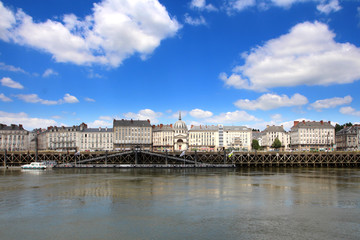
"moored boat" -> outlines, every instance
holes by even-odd
[[[24,165],[21,166],[22,169],[46,169],[47,167],[44,163],[40,162],[32,162],[32,163]]]

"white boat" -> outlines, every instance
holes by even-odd
[[[44,163],[38,162],[32,162],[32,163],[24,165],[21,166],[22,169],[46,169],[47,167]]]

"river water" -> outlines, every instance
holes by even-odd
[[[54,169],[45,171],[0,170],[0,239],[53,239],[207,239],[360,239],[360,169],[308,168],[271,168],[267,169]]]

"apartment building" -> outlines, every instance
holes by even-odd
[[[346,126],[342,129],[340,131],[336,132],[336,149],[340,151],[355,151],[360,150],[360,134],[359,136],[360,130],[360,125],[352,125],[354,126],[346,127]]]
[[[290,133],[291,143],[291,150],[303,151],[332,150],[335,143],[335,128],[329,122],[319,121],[321,122],[309,121],[294,121],[294,125],[291,129]]]
[[[152,135],[153,135],[152,139],[153,147],[153,151],[165,152],[166,151],[173,151],[174,149],[174,135],[175,131],[172,124],[168,125],[165,125],[161,124],[156,126],[154,124],[152,127]]]
[[[219,127],[217,126],[209,126],[205,125],[195,126],[192,125],[190,129],[189,130],[189,149],[192,151],[196,150],[199,151],[216,151],[219,146]]]
[[[152,150],[152,127],[150,124],[150,120],[127,120],[121,119],[123,120],[113,120],[113,144],[115,150],[129,150],[135,148],[140,148],[144,150]]]
[[[14,151],[23,151],[28,150],[29,144],[29,132],[23,128],[22,124],[18,125],[12,124],[8,126],[4,124],[0,124],[0,148],[1,150]]]
[[[285,131],[283,127],[283,125],[279,126],[271,126],[267,125],[266,129],[261,132],[263,133],[261,137],[262,139],[261,143],[265,150],[269,150],[273,147],[271,147],[277,137],[281,143],[281,149],[279,150],[286,151],[290,149],[290,134]]]

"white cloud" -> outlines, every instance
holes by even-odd
[[[205,111],[200,109],[194,109],[189,112],[189,113],[192,117],[199,118],[208,118],[214,115],[213,114],[213,113],[209,111]]]
[[[85,100],[85,101],[90,102],[95,102],[95,100],[91,98],[86,97]]]
[[[218,9],[211,4],[206,4],[206,0],[192,0],[190,4],[190,8],[195,9],[202,11],[204,10],[209,11],[217,11]]]
[[[4,86],[17,89],[22,89],[24,88],[20,83],[13,81],[11,78],[5,77],[0,80],[2,85],[3,86]]]
[[[55,76],[59,74],[52,69],[48,69],[46,70],[45,71],[42,76],[44,77],[48,77],[52,75],[56,75]]]
[[[272,7],[280,7],[285,9],[289,9],[292,5],[301,3],[310,2],[314,2],[317,6],[317,10],[322,13],[329,14],[329,13],[338,11],[342,8],[339,4],[338,0],[226,0],[225,3],[225,8],[229,15],[235,12],[245,11],[244,10],[250,7],[257,7],[262,10],[266,10]]]
[[[224,124],[235,123],[242,122],[259,121],[261,120],[255,117],[256,116],[251,115],[244,111],[237,111],[239,110],[232,112],[222,113],[216,116],[214,116],[210,118],[205,119],[205,122],[211,123]]]
[[[341,9],[341,5],[340,7],[338,0],[327,0],[329,1],[324,0],[317,6],[317,10],[318,10],[323,13],[328,14],[332,12],[335,12],[340,10]]]
[[[0,62],[0,69],[2,70],[14,72],[20,72],[26,74],[27,74],[27,72],[19,67],[11,66],[13,65],[8,65],[2,62]]]
[[[189,24],[190,25],[196,26],[203,25],[207,25],[205,18],[202,16],[201,16],[198,18],[194,18],[190,16],[188,15],[190,14],[185,14],[185,23]]]
[[[219,78],[224,81],[226,85],[241,89],[249,89],[259,91],[265,91],[270,88],[279,87],[288,87],[302,85],[318,85],[325,86],[329,85],[351,83],[360,79],[360,49],[349,43],[338,43],[334,41],[335,34],[329,30],[327,25],[319,22],[307,22],[295,25],[289,33],[268,41],[263,45],[251,50],[249,54],[243,54],[245,61],[244,65],[233,68],[233,74],[229,77],[224,73],[220,74]]]
[[[275,114],[271,115],[271,117],[272,121],[278,122],[282,121],[282,115],[280,114]]]
[[[8,97],[6,97],[2,92],[0,95],[0,100],[4,102],[10,102],[13,100],[11,99]]]
[[[274,109],[282,107],[301,106],[306,104],[308,103],[308,99],[304,96],[297,93],[298,94],[295,94],[290,98],[286,95],[269,94],[265,94],[255,100],[243,99],[238,100],[234,104],[238,107],[242,109],[253,110],[259,109],[263,110],[267,110]]]
[[[105,127],[112,128],[113,126],[112,127],[113,123],[112,122],[108,122],[103,120],[96,120],[93,122],[87,123],[88,127],[92,128]]]
[[[334,108],[340,105],[350,104],[352,101],[353,100],[351,96],[345,96],[344,98],[336,97],[327,99],[319,100],[311,104],[310,103],[311,108],[315,109],[319,111],[322,109]]]
[[[71,95],[67,93],[66,95],[65,93],[65,95],[60,103],[64,102],[65,103],[78,103],[79,101],[76,97]]]
[[[44,22],[39,22],[20,10],[15,13],[4,7],[2,2],[0,6],[0,37],[2,40],[32,47],[51,54],[57,62],[69,62],[81,65],[87,65],[95,63],[116,67],[120,65],[124,59],[138,53],[143,59],[150,54],[159,46],[161,41],[176,34],[181,26],[175,19],[171,18],[165,8],[156,0],[104,0],[98,3],[95,3],[91,14],[82,19],[72,14],[63,16],[62,22],[48,19]]]
[[[343,107],[339,109],[340,113],[347,115],[357,116],[360,117],[360,111],[358,111],[355,109],[349,106],[347,107]]]
[[[23,125],[25,129],[30,130],[36,128],[44,128],[44,127],[57,125],[57,122],[51,119],[32,118],[27,115],[27,114],[23,112],[17,113],[11,113],[0,111],[0,122],[8,125],[13,124],[21,124]]]
[[[55,116],[51,116],[51,118],[57,119],[61,119],[62,117],[58,115],[53,115]]]
[[[123,114],[126,118],[130,119],[139,120],[145,120],[149,119],[151,122],[152,123],[157,123],[159,122],[158,118],[162,116],[162,113],[158,112],[154,112],[153,110],[149,109],[145,109],[141,110],[137,113],[133,113],[131,112]]]
[[[65,94],[65,96],[61,99],[56,101],[52,100],[46,100],[39,98],[40,97],[36,94],[17,94],[19,95],[14,95],[19,99],[29,103],[40,103],[46,105],[54,105],[66,103],[75,103],[79,102],[77,98],[74,96],[69,95],[71,94]]]
[[[0,39],[5,40],[3,41],[8,41],[11,35],[10,30],[16,22],[15,16],[14,15],[10,10],[5,7],[4,6],[2,2],[0,0]]]
[[[228,14],[230,14],[234,11],[242,11],[249,7],[255,6],[256,4],[256,0],[238,0],[234,1],[228,1],[226,5],[227,5],[226,9],[227,9]]]
[[[110,116],[100,116],[99,119],[102,120],[112,121],[114,118]]]

